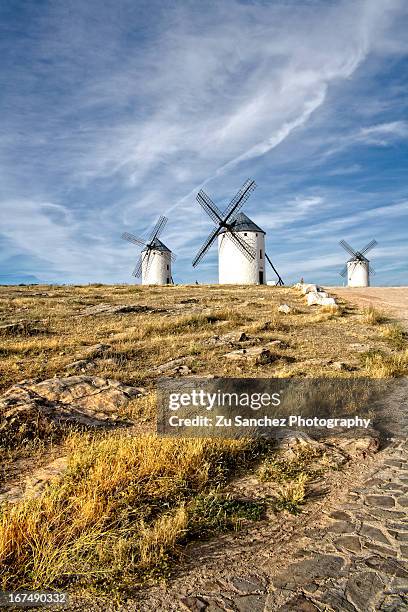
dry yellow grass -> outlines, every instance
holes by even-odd
[[[365,369],[370,378],[392,378],[407,375],[408,371],[408,350],[406,349],[397,353],[388,354],[378,351],[374,351],[368,354],[365,359]]]
[[[136,385],[151,385],[159,374],[154,367],[176,357],[185,357],[193,373],[232,376],[288,376],[301,375],[316,376],[328,374],[327,361],[340,359],[360,364],[352,345],[356,343],[379,344],[374,334],[378,316],[372,313],[364,320],[354,313],[306,307],[302,296],[290,288],[268,287],[177,286],[172,287],[106,286],[79,287],[0,287],[0,316],[4,323],[23,321],[30,334],[0,335],[0,388],[5,389],[15,382],[28,378],[44,379],[72,373],[67,366],[83,357],[86,348],[98,343],[110,344],[110,349],[91,361],[86,373],[113,378]],[[250,363],[238,363],[224,360],[225,346],[208,344],[208,338],[235,330],[243,331],[264,343],[276,339],[284,340],[290,346],[281,354],[294,359],[290,365],[284,360],[259,368]],[[160,310],[155,313],[137,313],[83,316],[84,308],[101,303],[118,304],[137,304]],[[280,314],[277,309],[280,303],[287,303],[295,309],[291,315]]]
[[[364,309],[363,314],[364,320],[367,324],[372,325],[378,325],[385,322],[387,320],[387,316],[380,310],[372,306],[367,307],[369,308]]]
[[[279,509],[286,510],[292,513],[296,514],[300,511],[300,507],[305,503],[306,493],[306,489],[308,478],[306,474],[302,473],[293,481],[286,483],[279,488],[277,496],[277,508]]]
[[[3,589],[27,586],[38,588],[48,586],[57,581],[97,584],[103,582],[110,584],[120,580],[123,586],[127,577],[141,580],[145,572],[160,568],[170,554],[175,554],[177,543],[188,536],[189,518],[189,503],[199,494],[223,484],[237,468],[251,462],[255,457],[254,443],[248,440],[160,439],[152,435],[135,437],[123,436],[108,436],[97,440],[88,435],[74,435],[68,440],[72,449],[68,471],[62,480],[51,485],[40,498],[4,508],[0,520],[0,585]]]
[[[406,345],[407,339],[407,335],[400,324],[396,323],[391,323],[393,324],[386,325],[382,331],[383,337],[389,342],[391,346],[397,349],[402,349]]]

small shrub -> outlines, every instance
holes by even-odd
[[[406,375],[408,372],[408,350],[404,350],[406,351],[390,354],[389,355],[379,351],[372,351],[365,356],[365,368],[371,378],[392,378]]]
[[[406,334],[401,326],[401,325],[395,323],[387,325],[383,330],[382,333],[384,337],[391,345],[397,349],[402,349],[406,344]]]
[[[363,319],[367,324],[372,325],[378,325],[383,323],[387,321],[386,315],[381,311],[371,305],[363,311]]]
[[[303,473],[300,473],[296,480],[286,484],[280,488],[277,495],[277,499],[275,507],[279,512],[285,510],[293,514],[297,514],[301,512],[301,506],[305,503],[306,493],[306,485],[308,481],[307,475]]]
[[[258,473],[261,480],[266,481],[275,481],[279,483],[297,479],[303,472],[309,476],[314,476],[321,472],[321,468],[316,464],[326,458],[321,448],[310,445],[301,445],[296,449],[292,458],[277,455],[277,454],[267,457],[261,466]]]
[[[260,501],[240,500],[234,499],[229,496],[223,496],[214,491],[204,495],[199,495],[192,504],[190,510],[190,515],[188,527],[188,538],[205,539],[218,532],[233,529],[238,529],[244,520],[260,520],[265,510],[265,504]]]

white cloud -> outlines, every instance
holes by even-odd
[[[48,261],[51,269],[69,276],[115,278],[115,270],[123,270],[124,259],[134,253],[124,245],[118,246],[118,237],[124,227],[146,229],[159,213],[170,211],[172,223],[164,241],[181,254],[193,252],[212,226],[194,203],[196,189],[214,179],[219,194],[231,189],[232,177],[253,162],[253,168],[281,145],[299,136],[327,103],[329,91],[354,78],[369,54],[401,53],[404,47],[401,33],[389,44],[404,3],[393,0],[382,2],[348,0],[335,3],[301,4],[295,9],[284,3],[243,3],[228,1],[204,6],[181,2],[152,10],[154,18],[133,2],[125,2],[120,12],[116,3],[79,3],[77,12],[55,4],[35,25],[28,67],[20,66],[21,83],[15,79],[4,119],[9,128],[0,147],[7,195],[1,205],[8,216],[1,231],[24,252]],[[388,121],[352,130],[342,138],[329,135],[325,142],[336,152],[357,143],[381,144],[406,137],[407,126],[405,121]],[[294,198],[286,195],[280,219],[272,215],[267,204],[257,219],[271,229],[306,219],[320,209],[330,210],[331,203],[318,194]],[[23,79],[32,79],[32,95],[26,98]],[[39,239],[31,239],[34,229]]]

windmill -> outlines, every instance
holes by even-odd
[[[127,232],[122,234],[122,238],[133,244],[144,247],[141,251],[137,264],[132,274],[134,276],[142,279],[142,284],[147,285],[151,284],[160,285],[172,284],[171,263],[175,261],[176,257],[159,238],[167,222],[167,218],[161,215],[160,217],[152,230],[147,240],[145,240]]]
[[[243,213],[240,210],[256,187],[255,180],[248,179],[237,193],[223,213],[202,189],[195,198],[212,220],[216,226],[210,234],[193,261],[193,267],[197,266],[214,242],[218,237],[219,267],[219,284],[266,284],[265,259],[269,262],[278,279],[277,284],[281,285],[285,284],[265,251],[265,232]]]
[[[351,287],[363,287],[370,286],[370,274],[374,274],[375,272],[369,261],[365,256],[371,249],[377,245],[377,241],[373,238],[365,247],[359,251],[355,251],[345,240],[341,240],[339,243],[351,257],[346,263],[343,269],[340,273],[343,277],[347,277],[347,285]]]

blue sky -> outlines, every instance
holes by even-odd
[[[174,271],[175,282],[217,282],[216,247],[195,270],[190,262],[213,225],[194,199],[201,186],[222,208],[249,176],[259,185],[243,210],[267,232],[267,250],[287,283],[303,278],[326,284],[342,284],[338,273],[347,256],[337,243],[342,237],[359,249],[374,237],[379,241],[371,259],[377,273],[372,282],[379,285],[408,284],[408,203],[407,182],[408,138],[408,5],[405,0],[297,1],[201,1],[73,0],[37,1],[1,0],[0,11],[0,282],[48,281],[65,283],[130,282],[138,251],[119,237],[124,230],[145,235],[160,213],[170,218],[162,239],[177,255]]]

